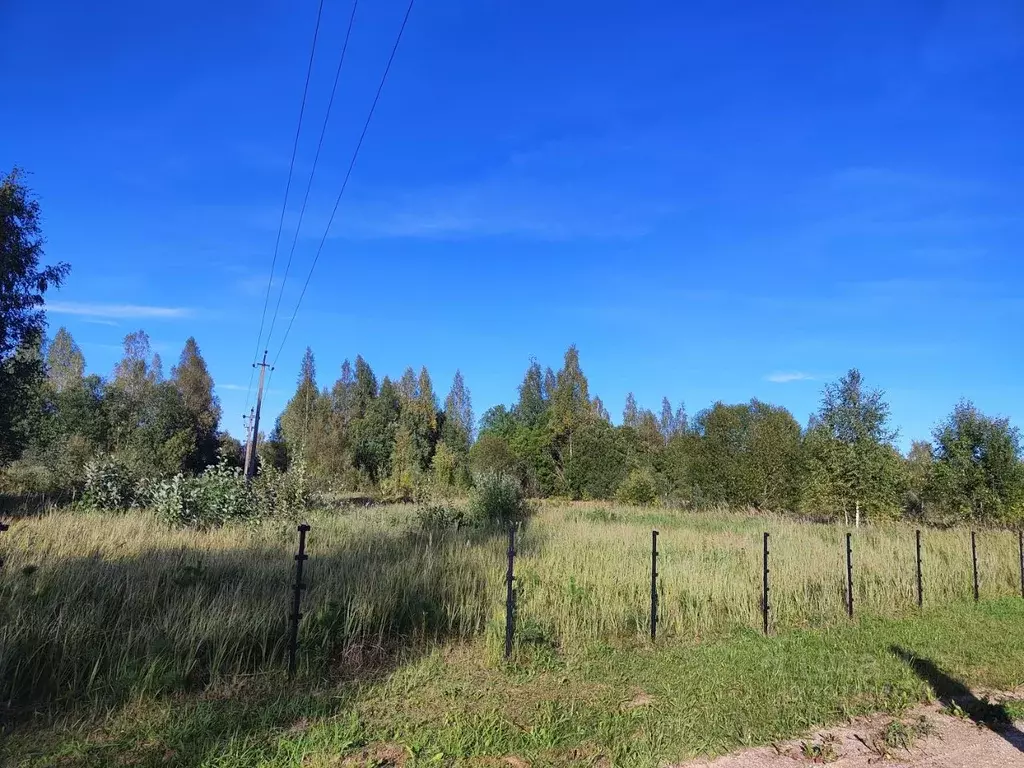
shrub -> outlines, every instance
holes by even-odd
[[[459,526],[464,521],[465,515],[462,509],[453,505],[437,504],[424,504],[417,509],[416,516],[423,530],[444,530]]]
[[[504,525],[525,520],[533,511],[524,496],[521,484],[514,478],[502,473],[483,473],[476,478],[476,486],[470,498],[469,509],[469,520],[478,525]]]
[[[41,463],[28,459],[20,459],[13,462],[0,472],[0,492],[14,496],[44,495],[52,493],[57,489],[54,474],[50,469]]]
[[[127,510],[136,504],[140,484],[140,480],[122,463],[108,456],[103,456],[88,462],[85,468],[85,485],[83,499],[87,505],[98,509],[111,510]]]
[[[657,490],[656,481],[650,469],[635,469],[622,481],[616,492],[616,496],[619,501],[626,503],[644,506],[652,504],[657,500]]]
[[[250,486],[253,494],[254,514],[260,517],[294,517],[305,511],[309,505],[309,493],[306,478],[305,462],[301,458],[292,462],[291,468],[287,471],[283,472],[268,464],[264,466]]]
[[[172,526],[206,528],[219,526],[231,521],[249,520],[257,517],[260,511],[252,487],[247,484],[241,470],[224,462],[207,469],[201,476],[192,477],[179,474],[170,479],[156,483],[152,493],[152,505],[158,516]]]

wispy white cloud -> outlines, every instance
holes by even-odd
[[[107,326],[111,326],[115,327],[119,325],[118,323],[112,320],[102,318],[92,317],[84,317],[83,320],[88,323],[93,324]]]
[[[797,372],[773,372],[765,377],[767,381],[775,383],[790,383],[800,381],[810,381],[815,379],[816,377],[808,373],[796,371]]]
[[[50,313],[80,316],[94,319],[173,319],[191,317],[194,313],[193,309],[182,307],[167,307],[148,305],[92,303],[72,302],[48,302],[45,309]]]

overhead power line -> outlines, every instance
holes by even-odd
[[[324,4],[324,0],[320,0],[303,89],[302,97],[289,168],[274,249],[270,273],[268,277],[267,286],[256,347],[253,357],[255,365],[263,338],[263,333],[274,273],[287,206],[291,183],[294,169],[304,113],[306,105],[309,87]],[[247,406],[251,393],[253,376],[251,376],[246,399]]]
[[[317,147],[305,191],[282,279],[276,304],[266,339],[268,346],[273,335],[280,309],[294,254],[323,144],[344,63],[358,5],[358,0],[354,0],[329,100],[321,129]]]
[[[284,347],[322,251],[354,167],[374,113],[399,47],[405,29],[416,0],[410,0],[376,92],[351,158],[338,195],[306,278],[278,350],[274,357],[275,365]]]

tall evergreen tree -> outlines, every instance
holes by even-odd
[[[291,457],[302,456],[310,466],[316,463],[315,452],[319,449],[324,427],[319,421],[321,411],[320,392],[317,384],[315,358],[311,349],[307,346],[302,360],[295,393],[286,405],[280,416],[281,432]]]
[[[402,397],[409,401],[413,400],[417,397],[418,391],[418,386],[416,374],[410,365],[405,370],[397,386],[399,392]]]
[[[445,400],[444,409],[445,416],[442,437],[450,448],[458,453],[462,452],[468,455],[468,451],[474,437],[475,425],[470,392],[466,387],[461,371],[457,370],[454,376],[451,388]]]
[[[194,337],[188,337],[177,365],[172,370],[172,383],[180,394],[185,410],[191,417],[195,430],[197,452],[195,456],[189,458],[190,467],[197,471],[216,462],[218,445],[217,431],[221,414],[221,410],[218,398],[214,395],[214,383]]]
[[[610,415],[602,400],[599,396],[594,396],[592,403],[592,411],[598,419],[610,424]]]
[[[357,420],[354,426],[354,457],[356,467],[365,473],[370,481],[376,483],[389,475],[391,458],[395,447],[397,429],[401,413],[401,395],[396,387],[386,375],[381,383],[379,392],[369,405],[365,416]],[[359,362],[361,358],[357,358],[357,383],[359,378]]]
[[[435,480],[442,487],[469,486],[469,455],[474,434],[475,426],[470,394],[465,385],[461,371],[457,370],[450,390],[445,400],[441,437],[437,445],[432,464]]]
[[[332,390],[333,409],[338,414],[344,424],[348,424],[355,416],[354,410],[356,379],[350,361],[346,358],[342,363],[340,375]]]
[[[378,385],[377,380],[371,368],[361,355],[357,355],[355,365],[355,382],[353,391],[352,408],[353,418],[358,419],[365,417],[371,405],[378,395]]]

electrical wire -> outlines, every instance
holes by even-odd
[[[275,243],[270,273],[268,277],[267,286],[256,347],[253,358],[255,364],[263,338],[263,333],[274,273],[287,206],[297,153],[303,118],[307,100],[309,87],[324,4],[324,0],[320,0],[307,68],[300,109],[293,145],[285,191]],[[247,408],[251,393],[253,377],[251,374],[247,392],[246,404]]]
[[[315,174],[325,137],[340,77],[342,71],[358,5],[358,0],[354,0],[330,96],[322,126],[316,151],[304,195],[280,287],[279,293],[266,340],[267,347],[273,335],[280,309],[293,258]]]
[[[332,211],[301,291],[274,360],[275,367],[284,347],[322,251],[348,183],[388,76],[395,58],[412,10],[416,0],[410,0],[382,76],[353,153]]]

